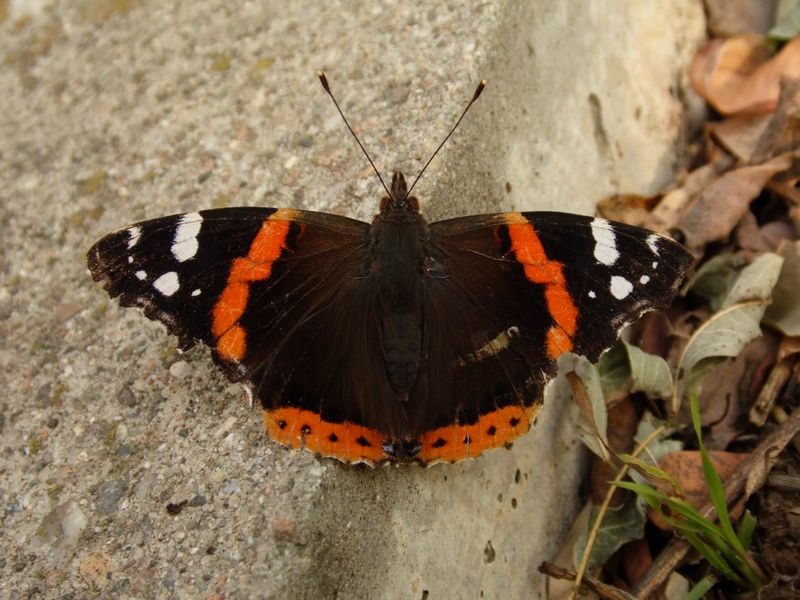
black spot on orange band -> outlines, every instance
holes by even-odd
[[[427,464],[439,462],[453,463],[468,458],[476,457],[486,450],[504,446],[528,431],[541,405],[526,407],[512,405],[484,415],[471,425],[453,425],[442,427],[424,434],[420,437],[421,447],[415,458]]]
[[[344,462],[352,463],[361,462],[373,464],[389,458],[383,448],[385,440],[383,435],[375,430],[349,422],[333,423],[325,421],[317,414],[311,411],[295,408],[283,408],[274,410],[264,410],[262,414],[265,426],[270,439],[293,448],[304,448],[322,456],[334,457]]]
[[[556,359],[561,355],[572,350],[573,346],[572,339],[577,330],[578,310],[572,297],[567,288],[562,262],[549,259],[539,237],[531,223],[521,213],[512,213],[505,216],[511,245],[510,251],[514,253],[515,259],[523,265],[526,278],[533,283],[545,285],[544,293],[548,310],[555,324],[547,331],[546,348],[549,359]]]

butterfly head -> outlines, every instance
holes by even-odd
[[[404,175],[398,171],[393,174],[389,195],[382,198],[380,204],[380,211],[382,216],[387,217],[394,215],[409,214],[415,215],[419,213],[419,202],[418,198],[414,196],[410,196]]]

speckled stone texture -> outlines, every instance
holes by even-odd
[[[72,598],[537,598],[544,592],[537,564],[552,557],[575,515],[585,455],[575,438],[574,410],[564,398],[550,397],[533,431],[512,446],[454,466],[361,468],[285,449],[266,440],[258,412],[248,407],[240,387],[223,379],[202,347],[179,356],[175,341],[135,311],[120,309],[88,276],[84,254],[101,235],[137,220],[210,207],[241,205],[284,206],[327,211],[367,220],[376,212],[380,187],[315,77],[324,68],[336,95],[382,172],[416,173],[450,127],[482,77],[490,85],[416,190],[430,219],[489,211],[551,209],[591,212],[594,199],[615,191],[652,192],[686,161],[686,141],[699,112],[686,83],[685,69],[705,30],[700,0],[619,2],[423,2],[290,0],[283,2],[108,0],[0,2],[0,385],[5,392],[0,399],[0,597]]]

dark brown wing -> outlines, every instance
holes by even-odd
[[[176,215],[135,224],[102,238],[89,252],[87,262],[95,280],[101,281],[111,297],[119,297],[121,305],[139,307],[149,319],[160,322],[179,339],[182,350],[199,341],[208,344],[217,363],[232,381],[242,381],[262,405],[268,434],[277,441],[350,462],[374,462],[388,458],[383,447],[392,432],[406,431],[406,415],[386,383],[377,324],[376,306],[363,264],[370,245],[369,224],[329,214],[282,209],[232,208]]]
[[[588,217],[557,213],[510,213],[448,220],[431,224],[431,256],[447,272],[447,277],[426,278],[424,364],[408,405],[411,431],[420,438],[418,458],[425,462],[458,460],[507,443],[527,431],[541,404],[546,383],[554,376],[556,358],[569,350],[595,361],[615,341],[621,328],[648,310],[668,306],[677,293],[679,284],[693,258],[676,242],[642,229]]]

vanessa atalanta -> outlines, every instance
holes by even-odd
[[[551,212],[525,212],[471,216],[427,224],[401,173],[397,172],[372,224],[329,214],[288,209],[246,207],[199,211],[141,222],[105,236],[87,253],[90,272],[122,306],[135,306],[179,338],[182,350],[202,341],[210,347],[215,361],[231,381],[240,381],[261,404],[268,437],[280,443],[349,462],[374,464],[382,461],[455,462],[504,445],[528,431],[542,403],[545,385],[555,374],[557,357],[571,351],[595,361],[616,340],[620,329],[646,311],[669,305],[692,258],[682,246],[650,231],[597,218]]]

